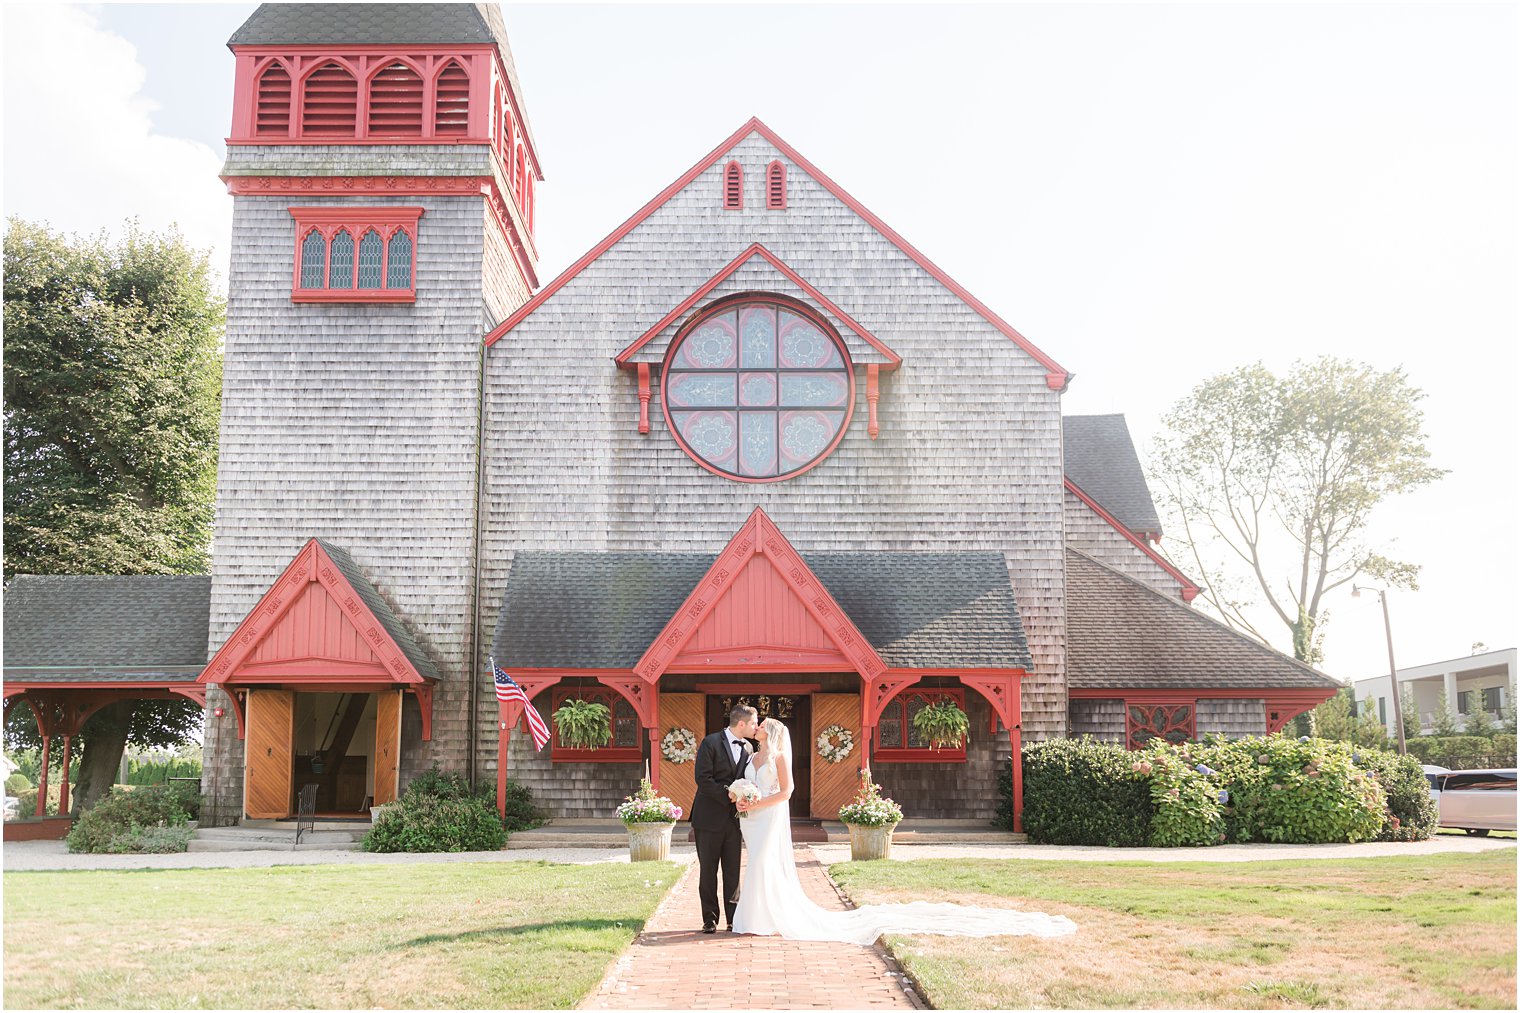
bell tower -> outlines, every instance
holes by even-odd
[[[426,737],[420,699],[407,695],[401,719],[401,779],[437,760],[447,769],[469,770],[477,724],[472,653],[479,646],[475,576],[483,334],[528,299],[536,287],[535,192],[543,177],[499,7],[494,4],[302,4],[262,4],[228,42],[236,58],[234,106],[222,177],[234,199],[209,647],[217,653],[302,547],[315,538],[344,550],[437,671]],[[207,787],[221,813],[237,809],[243,792],[243,744],[229,708],[206,728]],[[215,685],[209,705],[214,714],[236,688]],[[486,728],[496,707],[486,700]]]

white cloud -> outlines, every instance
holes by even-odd
[[[44,222],[59,230],[91,235],[103,229],[118,235],[126,219],[137,218],[147,229],[164,230],[174,223],[193,246],[212,250],[212,265],[223,285],[226,274],[232,203],[217,175],[221,158],[205,144],[155,133],[152,116],[156,106],[142,92],[146,74],[133,44],[106,30],[88,9],[64,5],[28,4],[4,7],[5,110],[4,205],[6,215]]]

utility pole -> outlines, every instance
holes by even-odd
[[[1395,661],[1388,604],[1385,590],[1370,588],[1363,588],[1353,585],[1352,597],[1359,597],[1364,590],[1371,591],[1377,594],[1382,605],[1389,662],[1390,681],[1394,720],[1397,730],[1398,752],[1402,755],[1408,754],[1402,718],[1401,693],[1397,681],[1397,670]]]

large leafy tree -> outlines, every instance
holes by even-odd
[[[1376,507],[1389,497],[1421,487],[1445,473],[1430,465],[1419,404],[1424,396],[1398,368],[1381,372],[1370,365],[1328,357],[1296,365],[1284,376],[1275,375],[1258,363],[1204,381],[1163,418],[1167,429],[1155,442],[1151,472],[1170,531],[1176,533],[1173,561],[1203,577],[1203,599],[1230,625],[1270,644],[1272,624],[1256,617],[1275,615],[1290,636],[1295,657],[1313,664],[1321,658],[1328,594],[1359,577],[1414,589],[1419,567],[1384,555],[1368,540],[1368,523]]]
[[[11,218],[4,240],[4,574],[166,574],[207,572],[215,495],[224,303],[215,289],[206,253],[190,248],[177,233],[155,234],[129,224],[121,240],[65,238],[44,226]],[[200,712],[189,702],[120,702],[100,711],[82,728],[78,808],[88,807],[111,784],[125,746],[170,747],[194,731]],[[7,724],[7,738],[20,749],[39,744],[30,708],[16,707]]]

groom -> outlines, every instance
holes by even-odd
[[[718,920],[717,874],[720,863],[723,871],[724,901],[727,926],[731,931],[734,912],[738,899],[741,846],[742,841],[737,808],[728,793],[728,786],[742,777],[752,752],[749,740],[757,731],[757,710],[740,704],[732,709],[728,729],[708,735],[699,746],[695,762],[696,795],[690,816],[699,863],[699,893],[705,933],[715,933]]]

